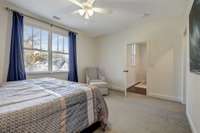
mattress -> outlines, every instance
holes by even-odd
[[[108,110],[104,99],[99,91],[94,87],[83,84],[65,81],[52,78],[43,78],[39,79],[36,79],[21,81],[4,83],[0,88],[0,133],[76,133],[81,131],[96,122],[101,122],[104,129],[106,125],[108,118]]]

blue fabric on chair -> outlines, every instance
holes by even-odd
[[[76,33],[72,32],[69,32],[69,68],[68,79],[69,81],[78,82],[77,67],[77,61],[76,46]]]
[[[23,50],[23,16],[20,14],[16,12],[13,12],[12,25],[11,45],[10,48],[10,59],[8,73],[7,81],[13,81],[24,80],[26,79],[26,75],[24,63]]]

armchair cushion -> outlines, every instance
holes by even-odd
[[[99,88],[107,88],[108,86],[107,82],[100,80],[91,80],[89,84],[92,85],[93,85]]]

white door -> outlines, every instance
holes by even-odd
[[[136,66],[137,68],[136,63],[136,50],[137,52],[136,48],[137,50],[136,44],[128,44],[127,47],[127,59],[126,63],[127,61],[126,66],[127,70],[126,71],[126,79],[127,77],[126,81],[127,79],[126,83],[126,85],[127,83],[126,88],[128,88],[132,86],[136,83]]]

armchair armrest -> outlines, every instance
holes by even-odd
[[[90,83],[90,79],[89,76],[86,76],[86,83],[89,84]]]

